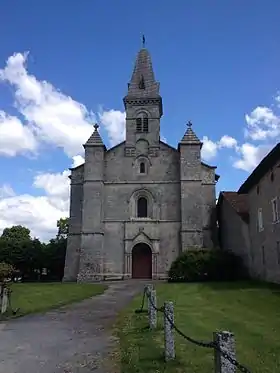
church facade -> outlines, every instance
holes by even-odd
[[[211,248],[214,244],[216,223],[215,214],[216,197],[215,188],[218,177],[215,172],[216,167],[210,166],[201,161],[201,149],[203,145],[194,132],[190,122],[176,149],[160,140],[160,121],[163,114],[162,100],[159,90],[159,84],[155,79],[150,55],[147,49],[142,48],[138,53],[127,93],[123,100],[126,113],[126,136],[125,141],[107,150],[95,125],[93,133],[84,146],[85,150],[85,163],[71,170],[70,219],[64,277],[64,281],[73,281],[86,282],[110,279],[145,278],[161,279],[166,277],[172,261],[184,250],[203,247]]]

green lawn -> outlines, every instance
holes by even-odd
[[[234,333],[236,339],[237,359],[249,368],[252,373],[275,373],[280,371],[280,286],[260,284],[251,283],[189,284],[159,284],[156,288],[157,292],[158,306],[169,300],[174,302],[175,314],[175,324],[186,334],[197,339],[212,341],[213,331],[228,330]],[[142,296],[138,296],[129,307],[120,314],[116,326],[115,332],[119,339],[118,351],[114,354],[116,363],[120,365],[120,373],[157,373],[161,372],[170,373],[209,373],[214,372],[213,350],[195,346],[176,334],[176,361],[165,363],[163,358],[164,346],[163,324],[161,313],[158,319],[159,328],[154,332],[147,329],[148,323],[147,314],[135,314],[134,310],[140,307]]]
[[[19,308],[19,311],[16,316],[24,315],[30,313],[41,312],[64,305],[82,300],[89,297],[103,293],[106,288],[106,286],[99,284],[87,284],[65,283],[21,283],[12,285],[12,305],[13,309]]]

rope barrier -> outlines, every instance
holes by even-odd
[[[143,294],[141,307],[134,312],[138,313],[142,313],[146,311],[144,309],[145,299],[146,295],[151,305],[156,311],[161,312],[165,315],[164,316],[168,321],[171,325],[172,328],[180,335],[189,342],[201,347],[208,348],[212,348],[219,352],[220,354],[232,364],[238,368],[242,373],[251,373],[248,368],[241,364],[235,359],[231,357],[228,353],[224,351],[213,341],[210,342],[200,341],[188,336],[179,329],[166,313],[164,309],[164,307],[156,307],[152,300],[147,288],[145,286]]]

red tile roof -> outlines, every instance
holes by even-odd
[[[229,191],[222,191],[221,193],[223,197],[227,200],[242,219],[247,223],[249,222],[249,211],[248,198],[246,194],[238,194],[237,192]]]

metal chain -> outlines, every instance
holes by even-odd
[[[219,352],[221,355],[233,365],[237,367],[242,373],[251,373],[248,368],[241,364],[235,359],[226,352],[219,347],[216,342],[212,341],[211,342],[199,341],[192,338],[183,333],[174,323],[166,313],[163,305],[161,308],[156,307],[151,298],[150,294],[147,290],[147,288],[144,289],[141,310],[138,311],[143,312],[145,298],[145,294],[146,295],[150,302],[150,303],[155,310],[164,314],[164,316],[168,321],[171,325],[172,328],[180,335],[185,339],[194,344],[201,347],[208,348],[212,348]]]

